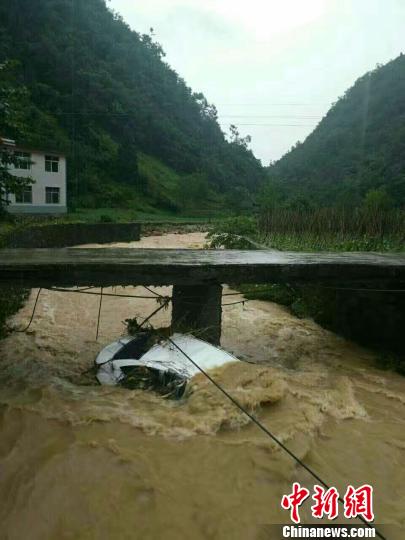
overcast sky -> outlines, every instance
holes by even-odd
[[[217,106],[224,131],[229,131],[230,122],[238,125],[241,133],[252,135],[251,149],[265,164],[279,158],[298,140],[304,140],[331,105],[360,76],[380,63],[384,63],[405,51],[405,0],[144,0],[110,0],[109,5],[121,14],[129,25],[138,32],[145,33],[153,26],[158,41],[167,53],[166,60],[186,81],[194,91],[202,91],[210,102]]]

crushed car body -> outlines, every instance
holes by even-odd
[[[152,390],[166,397],[177,399],[183,396],[188,381],[199,372],[197,365],[205,371],[214,368],[219,367],[231,362],[238,362],[238,359],[226,351],[191,335],[175,333],[170,339],[158,338],[152,332],[144,331],[132,336],[125,336],[103,348],[95,360],[97,381],[102,385],[121,386],[132,389]],[[185,354],[194,361],[196,366],[187,358]]]

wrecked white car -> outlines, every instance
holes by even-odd
[[[152,390],[164,396],[179,399],[184,394],[188,380],[200,371],[181,351],[185,352],[199,366],[205,371],[232,362],[239,361],[236,357],[225,351],[191,335],[175,333],[169,340],[163,338],[159,339],[148,331],[143,331],[134,336],[125,336],[105,347],[98,355],[95,361],[97,379],[101,385],[120,385],[127,388],[136,389]]]

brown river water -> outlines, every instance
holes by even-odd
[[[290,492],[294,480],[312,489],[314,480],[219,393],[201,374],[193,378],[191,395],[181,401],[167,401],[151,393],[96,386],[86,373],[99,350],[124,332],[123,319],[137,315],[146,317],[157,306],[154,300],[103,297],[99,340],[95,340],[99,300],[98,296],[41,291],[35,319],[27,333],[14,333],[0,343],[0,538],[9,540],[82,539],[257,539],[263,524],[288,523],[289,515],[279,506],[282,495]],[[374,354],[325,330],[309,320],[300,320],[276,304],[251,300],[246,305],[224,306],[222,346],[247,362],[232,364],[210,373],[328,483],[345,492],[347,485],[373,484],[376,520],[389,539],[405,539],[405,377],[374,368]],[[199,232],[146,238],[132,247],[203,247],[205,236]],[[25,307],[8,322],[16,328],[25,327],[32,311],[37,291],[33,291]],[[157,326],[169,325],[170,310],[160,313],[153,322]],[[146,294],[143,288],[114,289],[117,294]],[[314,522],[305,503],[300,512],[304,522]],[[237,301],[238,297],[230,297],[223,302]],[[168,287],[158,291],[170,294]]]

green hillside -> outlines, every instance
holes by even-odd
[[[68,157],[68,181],[71,206],[99,207],[137,205],[141,202],[175,212],[198,205],[212,207],[249,201],[263,178],[264,170],[242,139],[236,134],[228,141],[219,127],[216,109],[200,93],[193,93],[182,78],[165,63],[164,52],[152,35],[141,35],[131,30],[119,16],[108,9],[104,0],[3,0],[0,5],[0,63],[13,62],[11,70],[7,68],[8,83],[28,91],[17,102],[23,121],[15,126],[0,121],[0,133],[31,145],[64,150]]]
[[[278,162],[269,168],[269,175],[273,182],[273,186],[279,197],[289,204],[313,204],[325,206],[337,205],[358,206],[366,200],[378,200],[386,205],[405,206],[405,56],[401,55],[386,65],[379,66],[359,79],[331,109],[315,130],[302,144],[298,144]]]

